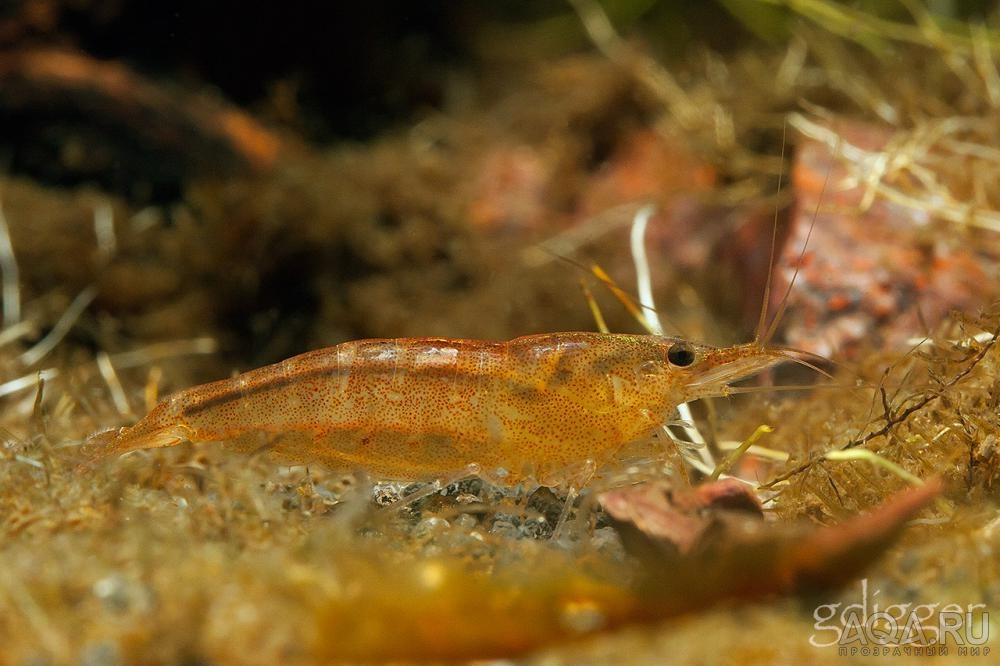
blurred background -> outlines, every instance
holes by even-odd
[[[933,216],[939,180],[950,202],[979,191],[971,216],[996,204],[995,155],[973,151],[927,167],[946,171],[933,183],[903,163],[927,158],[933,136],[994,146],[996,102],[994,3],[972,1],[920,3],[730,0],[692,4],[643,0],[615,2],[282,3],[17,0],[0,9],[0,165],[7,175],[1,197],[21,273],[21,299],[37,340],[76,294],[94,288],[93,302],[74,334],[88,346],[115,351],[141,340],[210,336],[220,344],[224,368],[269,363],[304,349],[360,337],[436,335],[489,338],[594,327],[577,283],[595,261],[625,286],[635,279],[625,235],[636,206],[653,201],[659,209],[649,234],[659,304],[681,333],[719,343],[748,339],[760,309],[774,215],[781,219],[779,241],[805,234],[795,220],[814,215],[820,199],[871,212],[874,183],[929,190],[892,218]],[[917,294],[929,279],[919,257],[888,257],[877,248],[868,264],[887,264],[894,277],[812,288],[823,295],[791,309],[789,342],[824,354],[849,348],[920,299],[932,324],[951,308],[972,308],[988,296],[975,286],[990,275],[980,256],[944,257],[962,271],[945,294]],[[872,166],[839,153],[829,136],[846,132],[868,152],[906,143],[900,131],[920,133],[918,156],[895,160],[878,175],[845,174],[869,186],[843,196],[821,188],[836,160],[853,159],[855,171]],[[830,301],[853,315],[819,332],[795,332],[796,320],[823,319]],[[833,262],[851,246],[883,247],[855,228],[838,232]],[[599,291],[613,330],[638,330],[624,310]],[[876,336],[897,343],[921,324],[914,314],[897,330]],[[981,121],[936,130],[930,126],[954,115]],[[812,162],[793,163],[807,139],[817,144]],[[791,268],[800,244],[779,255],[779,267]],[[967,174],[986,169],[979,186]]]
[[[812,601],[783,597],[796,575],[825,586],[844,582],[845,570],[831,552],[868,564],[910,515],[883,511],[895,490],[940,475],[947,491],[869,576],[892,602],[993,604],[1000,598],[996,530],[1000,260],[1000,7],[982,0],[717,0],[577,0],[408,2],[1,0],[0,10],[0,496],[0,655],[22,663],[315,663],[334,659],[510,657],[550,647],[557,662],[615,662],[634,654],[636,663],[840,659],[810,645]],[[713,444],[729,452],[764,423],[777,429],[731,470],[745,479],[791,479],[774,488],[743,491],[750,504],[765,499],[767,519],[707,532],[714,557],[682,557],[684,577],[656,555],[647,571],[668,585],[651,589],[588,487],[568,542],[548,538],[567,503],[549,488],[497,491],[473,478],[406,511],[383,511],[368,479],[345,470],[278,466],[210,444],[140,452],[81,473],[78,447],[93,432],[136,422],[166,393],[353,338],[419,336],[501,339],[544,331],[596,329],[580,281],[587,283],[613,332],[644,330],[594,275],[595,264],[630,293],[637,277],[628,233],[639,208],[656,206],[645,238],[658,310],[672,332],[717,345],[752,340],[764,311],[778,320],[774,340],[852,364],[830,368],[840,389],[744,396],[695,410]],[[690,479],[658,439],[657,478],[684,489]],[[728,603],[697,613],[691,608],[761,594],[780,598],[736,611]],[[859,529],[813,533],[869,510]],[[872,454],[864,459],[823,459],[835,448]],[[575,654],[561,643],[604,631]],[[642,634],[631,625],[683,614]],[[855,587],[829,596],[845,605],[858,601]]]

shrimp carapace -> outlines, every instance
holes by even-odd
[[[439,479],[475,464],[493,481],[512,484],[528,477],[544,485],[557,485],[559,472],[587,462],[599,466],[610,461],[623,445],[647,437],[667,419],[679,403],[728,393],[730,384],[791,357],[790,353],[753,344],[717,348],[668,337],[577,332],[530,335],[503,342],[429,338],[360,340],[314,351],[228,379],[190,388],[166,398],[136,425],[93,438],[85,448],[95,458],[192,441],[220,441],[244,451],[264,450],[285,461],[364,470],[377,477],[405,480]]]

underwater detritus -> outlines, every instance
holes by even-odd
[[[980,435],[997,421],[997,386],[994,380],[1000,358],[998,339],[1000,332],[1000,312],[995,310],[974,325],[978,328],[993,326],[977,335],[954,341],[925,340],[930,351],[921,351],[922,344],[915,346],[914,353],[920,357],[905,364],[903,370],[908,377],[907,385],[890,394],[888,387],[880,385],[876,392],[882,407],[882,415],[870,420],[857,435],[838,445],[833,450],[847,451],[859,447],[869,447],[874,451],[891,450],[913,461],[919,461],[926,472],[947,475],[971,474],[976,466],[988,470],[996,467],[996,456],[988,455],[979,461],[948,436],[955,425],[943,425],[942,410],[953,413],[951,424],[963,424],[971,419],[987,419],[980,425],[968,425]],[[761,485],[763,489],[777,488],[799,476],[817,469],[830,451],[811,452],[804,461],[794,464]],[[977,412],[986,406],[987,414],[976,417],[964,412]],[[917,383],[921,374],[926,378],[927,386]],[[957,407],[967,401],[972,409]],[[894,370],[890,367],[882,381]]]
[[[64,49],[38,48],[4,51],[0,56],[0,116],[8,128],[19,128],[18,136],[7,136],[15,150],[13,156],[17,169],[66,183],[98,179],[111,189],[134,196],[146,188],[157,197],[176,196],[193,174],[236,175],[271,169],[290,143],[241,110],[207,94],[189,93],[143,77],[121,62],[103,62],[85,54]]]
[[[384,7],[358,7],[368,20],[333,25],[275,7],[283,21],[259,22],[253,8],[192,8],[167,21],[131,22],[165,12],[156,4],[90,0],[14,0],[51,29],[38,40],[0,12],[0,66],[20,57],[20,70],[0,70],[0,115],[13,142],[12,174],[0,186],[10,239],[0,239],[4,300],[0,353],[0,661],[19,663],[302,663],[507,659],[538,663],[745,663],[842,660],[836,646],[815,647],[816,610],[855,605],[859,586],[880,609],[958,604],[994,618],[1000,599],[1000,368],[997,228],[997,33],[987,18],[933,18],[966,3],[908,2],[873,15],[832,0],[784,3],[783,34],[765,44],[725,18],[718,2],[680,11],[680,3],[575,1],[569,4],[528,3],[489,28],[508,45],[508,60],[454,57],[420,74],[436,93],[388,118],[352,103],[351,90],[314,59],[293,26],[300,20],[380,96],[408,99],[376,60],[418,68],[441,34],[408,31],[407,40],[369,39],[384,10],[397,21],[433,12],[477,49],[476,24],[513,3],[456,3],[402,15]],[[638,303],[623,310],[599,289],[590,304],[608,315],[603,331],[630,331],[651,312],[677,323],[682,339],[578,333],[512,339],[527,332],[585,330],[592,325],[569,264],[603,267],[601,283],[640,282]],[[278,141],[280,157],[262,161],[212,130],[224,117],[236,109]],[[833,354],[815,367],[833,380],[814,385],[791,367],[766,369],[759,385],[729,385],[787,358],[771,341]],[[593,37],[601,53],[538,51],[536,38],[558,26]],[[317,97],[317,72],[335,107],[366,110],[347,144]],[[851,20],[806,30],[793,23],[804,7]],[[737,306],[712,308],[705,274],[713,274]],[[683,340],[743,341],[756,323],[758,345],[710,348]],[[37,44],[58,44],[67,51],[44,51],[34,80],[23,75]],[[628,218],[651,203],[647,234],[627,235]],[[251,58],[225,50],[267,32]],[[703,395],[726,395],[677,414],[675,404]],[[762,298],[772,237],[775,284]],[[206,46],[182,36],[210,33],[227,28]],[[712,250],[734,238],[736,258]],[[81,450],[101,465],[80,471]],[[719,359],[743,351],[749,366]],[[238,95],[237,79],[261,90]],[[693,379],[714,353],[719,364]],[[123,98],[103,84],[124,81]],[[739,280],[724,272],[742,261]]]
[[[629,625],[653,623],[697,611],[720,601],[752,601],[785,594],[803,594],[832,589],[850,580],[888,549],[910,518],[927,506],[942,489],[937,481],[901,492],[868,514],[837,525],[812,530],[793,525],[766,524],[751,508],[752,499],[740,500],[731,480],[695,490],[673,494],[657,483],[605,493],[601,502],[612,514],[629,552],[640,561],[641,571],[629,573],[626,568],[572,556],[543,545],[530,549],[523,567],[504,566],[488,577],[460,560],[429,558],[407,567],[377,566],[384,554],[351,565],[349,577],[363,582],[361,596],[349,598],[335,591],[315,599],[319,653],[333,659],[474,659],[515,657],[537,649],[600,634]],[[649,530],[650,523],[678,520],[701,524],[702,534],[682,547]]]
[[[909,521],[943,491],[939,479],[897,493],[867,514],[853,517],[840,524],[809,531],[796,524],[765,522],[749,486],[730,478],[685,491],[672,490],[658,483],[603,493],[600,503],[612,516],[628,551],[640,559],[649,582],[648,603],[678,604],[672,612],[684,612],[726,598],[753,599],[769,595],[813,592],[847,583],[893,542]]]

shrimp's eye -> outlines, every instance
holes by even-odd
[[[694,363],[696,356],[694,348],[690,344],[684,343],[676,343],[670,347],[667,353],[667,359],[672,365],[680,367],[686,367]]]

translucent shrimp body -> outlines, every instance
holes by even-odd
[[[557,485],[564,470],[589,462],[599,466],[611,460],[622,446],[650,435],[681,402],[728,393],[730,383],[789,358],[787,354],[754,344],[715,348],[666,337],[579,332],[531,335],[504,342],[428,338],[361,340],[314,351],[228,379],[190,388],[167,398],[135,426],[93,439],[86,448],[96,458],[185,441],[221,441],[241,450],[264,450],[288,462],[325,464],[335,468],[362,469],[377,477],[409,480],[446,477],[474,465],[493,480],[511,483],[530,478],[544,485]]]

